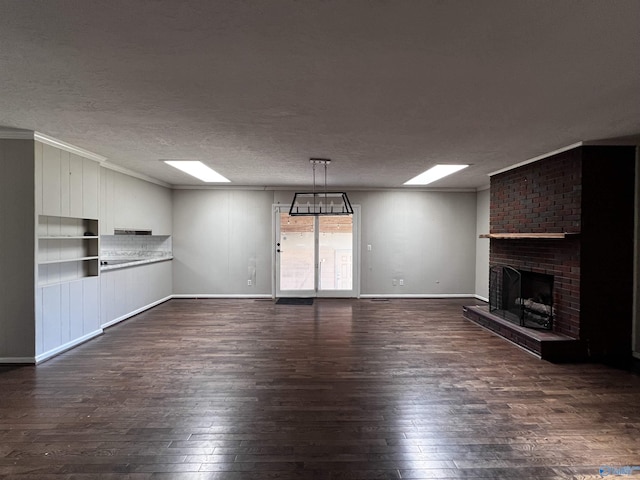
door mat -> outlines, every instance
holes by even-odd
[[[286,297],[281,298],[277,299],[276,304],[287,305],[313,305],[314,298],[306,298]]]

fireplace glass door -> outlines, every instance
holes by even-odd
[[[490,312],[518,325],[531,328],[552,330],[554,312],[553,307],[553,276],[544,274],[518,270],[509,266],[495,266],[490,268],[489,297],[489,306]]]

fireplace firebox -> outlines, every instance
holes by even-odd
[[[553,275],[518,270],[510,266],[493,266],[490,270],[489,293],[489,308],[490,312],[518,325],[525,327],[548,330],[552,330],[554,313],[553,304]]]

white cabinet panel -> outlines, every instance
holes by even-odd
[[[47,352],[61,345],[61,289],[60,284],[43,288],[42,293],[42,307],[43,311],[42,322],[42,326],[43,352],[39,353]]]
[[[65,151],[60,151],[60,195],[61,215],[65,216],[69,216],[70,208],[70,198],[69,194],[70,182],[70,153]]]
[[[100,328],[99,307],[99,282],[97,277],[87,278],[82,280],[83,290],[82,304],[83,306],[83,331],[84,335],[94,332]]]
[[[83,159],[82,188],[82,212],[81,216],[85,218],[98,219],[99,215],[99,164],[91,160]]]
[[[101,315],[102,325],[106,325],[115,320],[125,317],[138,310],[165,298],[171,295],[172,275],[172,262],[168,261],[103,272],[100,276],[101,289],[100,290],[102,310]]]
[[[42,211],[44,215],[61,216],[61,161],[60,150],[54,147],[44,144],[43,147],[42,178],[38,179],[42,190]]]
[[[69,216],[74,217],[83,217],[83,169],[84,159],[72,153],[69,160],[69,187],[68,192],[70,208],[69,209]]]
[[[160,186],[105,168],[100,168],[100,189],[101,235],[112,235],[116,228],[142,229],[152,230],[154,235],[172,235],[172,191],[168,188]]]
[[[70,331],[69,335],[71,339],[81,338],[84,334],[83,327],[83,314],[84,316],[83,307],[83,286],[82,281],[74,281],[69,284],[70,291],[69,295],[70,301],[69,327]]]
[[[70,335],[70,320],[71,307],[70,284],[68,283],[60,284],[60,345],[67,343],[72,339]]]

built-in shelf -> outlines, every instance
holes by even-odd
[[[547,233],[508,233],[486,234],[480,234],[478,238],[502,239],[506,240],[513,239],[563,239],[574,236],[579,235],[579,233],[564,232],[558,233],[553,233],[549,232]]]
[[[96,256],[92,256],[88,257],[82,257],[63,259],[52,260],[40,261],[39,264],[42,265],[53,264],[64,263],[75,262],[92,260],[96,260],[99,258]]]
[[[37,247],[38,285],[45,286],[63,283],[89,277],[99,276],[99,251],[98,220],[69,217],[63,217],[38,215],[37,234],[38,245]]]
[[[56,236],[38,236],[39,240],[57,240],[76,239],[80,239],[84,240],[91,239],[97,239],[100,237],[96,236],[74,236],[68,235],[70,236],[62,235],[58,235]]]

